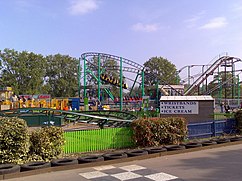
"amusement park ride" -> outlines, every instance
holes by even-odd
[[[123,110],[123,102],[124,98],[123,93],[123,89],[128,88],[128,84],[123,81],[131,80],[129,95],[131,96],[134,88],[137,83],[141,92],[140,97],[145,97],[145,88],[150,87],[154,87],[157,88],[153,97],[156,101],[158,107],[160,96],[175,96],[211,95],[219,102],[224,101],[222,100],[228,101],[231,99],[236,99],[239,105],[240,99],[240,83],[239,78],[242,70],[238,70],[235,65],[241,64],[241,59],[229,56],[227,53],[223,53],[212,60],[212,63],[203,65],[187,65],[177,71],[177,85],[171,85],[164,81],[158,82],[154,85],[145,84],[145,79],[148,77],[152,77],[155,81],[158,75],[147,68],[133,61],[118,56],[101,53],[89,52],[81,55],[81,59],[83,62],[83,97],[87,97],[87,88],[93,88],[88,85],[87,80],[90,80],[90,77],[96,81],[97,95],[99,100],[101,101],[101,94],[107,93],[108,97],[114,100],[112,93],[107,85],[113,85],[119,87],[119,100],[120,110]],[[116,62],[116,66],[105,66],[105,61],[111,60]],[[202,71],[193,75],[191,69],[200,66]],[[188,69],[187,78],[181,80],[180,75],[186,69]],[[117,73],[119,75],[115,78],[109,77],[108,71]],[[80,84],[81,80],[81,76],[79,72],[79,97],[81,93],[81,88]],[[92,60],[97,60],[95,65]],[[130,72],[134,74],[134,76],[130,76]],[[133,79],[130,77],[136,77]]]
[[[240,75],[242,71],[235,66],[241,64],[241,59],[234,57],[228,56],[227,53],[219,55],[219,56],[212,60],[212,63],[201,65],[188,65],[183,67],[177,71],[177,85],[171,85],[162,80],[150,86],[145,79],[150,78],[157,80],[157,75],[146,67],[126,58],[108,54],[91,52],[81,54],[81,56],[78,67],[78,97],[85,99],[78,104],[81,106],[74,106],[77,110],[84,104],[82,109],[87,110],[90,104],[88,92],[93,91],[96,96],[97,103],[102,103],[106,94],[106,100],[110,100],[109,102],[105,102],[105,104],[114,103],[121,112],[124,105],[130,102],[137,103],[142,107],[142,103],[143,98],[149,99],[154,102],[153,107],[159,107],[159,102],[160,96],[182,96],[205,95],[212,95],[219,104],[222,101],[236,100],[237,104],[240,105]],[[11,86],[0,90],[1,102],[1,109],[29,107],[45,107],[57,109],[63,109],[71,103],[77,101],[71,98],[55,98],[51,99],[50,95],[38,95],[33,97],[28,95],[22,95],[28,100],[24,103],[20,101],[11,102],[12,92]],[[191,70],[196,67],[201,67],[201,71],[193,75]],[[138,85],[140,93],[132,94],[132,93],[136,85]],[[187,69],[187,77],[182,79],[180,75]],[[111,87],[116,86],[116,97],[113,95]],[[83,72],[80,72],[81,62],[83,63]],[[145,91],[146,88],[152,88],[152,92]],[[111,64],[107,64],[108,61],[115,62]],[[119,93],[117,97],[117,89]]]
[[[157,81],[158,75],[146,67],[128,59],[113,55],[101,53],[89,52],[81,55],[78,67],[78,97],[72,98],[50,98],[50,95],[37,95],[30,97],[23,95],[21,96],[26,98],[26,102],[19,98],[16,102],[12,100],[13,92],[10,87],[0,89],[1,104],[1,110],[11,110],[19,108],[29,110],[29,108],[41,108],[41,111],[46,111],[48,115],[56,116],[61,119],[79,121],[82,119],[87,123],[96,121],[101,128],[105,125],[112,126],[124,125],[131,123],[135,116],[124,111],[127,105],[131,105],[128,110],[130,111],[135,105],[139,105],[139,108],[145,110],[151,107],[159,109],[161,97],[177,96],[192,97],[201,95],[205,96],[210,95],[215,99],[215,103],[218,104],[224,101],[234,105],[234,107],[238,107],[241,102],[241,98],[240,91],[241,87],[240,77],[242,70],[238,69],[236,66],[241,64],[241,59],[224,54],[217,57],[211,63],[203,65],[187,65],[177,71],[177,85],[171,85],[163,80]],[[96,97],[94,105],[95,109],[89,110],[91,99],[88,99],[90,91],[94,93]],[[99,105],[104,106],[101,108],[112,109],[111,104],[117,106],[114,111],[111,110],[102,115],[102,111],[97,109]],[[191,70],[196,67],[201,67],[201,72],[193,75]],[[73,110],[81,110],[81,112],[73,112],[65,108],[71,105]],[[182,79],[180,75],[187,69],[187,77]],[[137,84],[139,92],[134,96],[133,91]],[[112,92],[112,86],[116,87],[116,98]],[[152,85],[147,83],[146,78],[154,80]],[[19,111],[10,111],[9,113],[19,114]],[[83,72],[80,71],[82,61],[83,65]],[[105,94],[108,102],[104,100]],[[153,92],[147,92],[146,88]],[[113,63],[107,65],[108,61]],[[1,114],[6,115],[7,112]],[[129,86],[127,82],[129,80]]]

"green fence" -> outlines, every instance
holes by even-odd
[[[133,133],[131,129],[132,128],[107,128],[109,129],[88,130],[82,130],[65,132],[64,136],[66,141],[64,149],[65,154],[66,153],[71,153],[84,152],[97,151],[109,149],[118,149],[122,148],[133,147],[134,145],[132,138]]]
[[[215,120],[221,120],[234,118],[234,113],[232,112],[228,113],[214,113],[213,118]]]

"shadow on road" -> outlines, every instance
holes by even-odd
[[[202,172],[206,173],[204,177],[202,178],[194,178],[193,181],[241,181],[242,179],[242,150],[230,150],[228,151],[221,151],[217,153],[210,153],[210,157],[205,157],[186,159],[180,159],[181,163],[181,164],[175,166],[182,167],[187,172],[190,168],[191,172],[194,172],[194,170],[198,170],[197,172],[203,173]],[[196,175],[196,172],[192,174]]]

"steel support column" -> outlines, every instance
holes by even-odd
[[[77,75],[78,77],[77,76],[78,84],[78,96],[80,99],[80,90],[81,82],[80,84],[81,78],[81,70],[80,72],[81,67],[80,69],[81,65],[80,64],[81,58],[77,59],[79,60],[78,69]]]
[[[145,96],[144,85],[144,68],[142,71],[142,82],[141,86],[142,92],[142,97]]]
[[[98,75],[97,79],[98,77],[97,83],[98,81],[98,100],[101,101],[101,96],[100,91],[101,93],[100,88],[101,84],[100,75],[100,64],[101,66],[100,59],[100,54],[98,54]]]
[[[88,97],[87,96],[86,85],[86,73],[87,75],[86,66],[86,58],[85,57],[83,58],[84,64],[84,72],[83,70],[84,74],[84,81],[83,79],[84,85],[84,98]]]
[[[122,87],[123,79],[122,64],[122,57],[120,57],[120,111],[124,110],[123,109],[123,91]]]

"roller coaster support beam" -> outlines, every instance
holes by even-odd
[[[130,92],[130,96],[131,96],[133,89],[138,78],[139,74],[139,72],[138,72],[135,79],[131,89]]]
[[[237,91],[238,94],[237,95],[238,105],[240,105],[240,84],[239,75],[237,75],[237,84],[238,88],[237,86],[238,92]]]
[[[83,58],[84,64],[84,98],[88,97],[87,96],[86,85],[86,72],[87,74],[86,69],[86,58],[85,57]]]
[[[204,89],[205,89],[204,85],[204,81],[202,84],[202,92],[206,92],[205,91]],[[202,65],[202,74],[204,74],[204,71],[205,65]]]
[[[188,66],[188,86],[190,86],[190,82],[191,74],[190,76],[191,70],[190,72],[191,66]]]
[[[222,95],[222,85],[223,87],[222,81],[222,77],[219,76],[218,78],[218,82],[220,86],[219,87],[219,101],[220,99],[219,103],[221,103]]]
[[[142,97],[145,96],[144,85],[144,68],[142,71],[142,86],[141,84],[142,92]]]
[[[114,96],[112,94],[108,89],[104,88],[105,91],[109,96],[112,100],[114,100]],[[98,77],[96,77],[92,71],[88,70],[87,69],[87,73],[90,73],[96,81],[98,81]],[[102,85],[100,82],[100,88],[101,90],[101,85]],[[99,97],[98,96],[99,101],[101,101]]]
[[[234,99],[236,94],[235,93],[236,88],[235,85],[236,87],[235,82],[235,67],[233,59],[232,61],[232,78],[233,76],[232,81],[232,99]]]
[[[80,64],[81,58],[79,58],[78,70],[77,74],[78,78],[77,76],[78,84],[78,96],[80,99],[80,90],[81,82],[80,84],[81,78],[81,73],[80,69],[81,65]]]
[[[123,109],[123,94],[122,85],[123,79],[122,64],[122,57],[120,57],[120,111],[124,110]]]
[[[100,72],[100,54],[98,54],[98,100],[100,101],[101,96],[100,94],[101,90],[100,92],[100,86],[101,82],[100,77],[101,73]]]
[[[218,69],[218,80],[219,90],[218,95],[219,101],[219,105],[221,103],[222,95],[222,77],[220,75],[219,66]]]
[[[179,73],[180,72],[176,71],[176,83],[178,86],[179,82]]]
[[[159,84],[157,80],[156,83],[156,97],[157,103],[157,107],[159,107],[159,90],[158,86]]]

